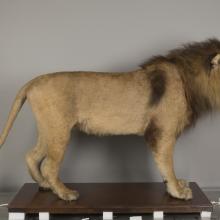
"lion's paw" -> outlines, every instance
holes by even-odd
[[[79,193],[77,191],[73,190],[65,190],[67,191],[63,193],[60,193],[58,194],[59,198],[63,199],[61,200],[70,201],[77,200],[79,197]]]
[[[181,188],[181,190],[179,192],[179,197],[176,198],[178,198],[186,200],[188,200],[192,199],[192,190],[188,187],[183,187],[185,188]]]
[[[185,200],[189,200],[192,199],[192,191],[189,186],[188,182],[187,182],[184,180],[177,180],[178,182],[176,183],[178,183],[177,187],[173,188],[169,188],[169,185],[168,188],[168,192],[172,197]]]

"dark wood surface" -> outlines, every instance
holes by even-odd
[[[212,211],[212,205],[196,183],[190,183],[190,186],[193,191],[194,198],[189,201],[185,201],[172,198],[166,193],[165,186],[163,183],[83,183],[65,184],[70,188],[78,190],[81,195],[77,201],[68,202],[60,200],[56,195],[49,191],[43,191],[39,189],[37,184],[27,183],[21,189],[9,204],[8,208],[9,212],[22,212],[29,213],[48,212],[52,214],[100,214],[104,211],[111,211],[118,214],[136,214],[151,213],[154,211],[163,211],[166,213],[198,213],[202,211]]]

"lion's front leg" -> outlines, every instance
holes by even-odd
[[[178,180],[176,177],[174,170],[173,159],[173,155],[174,145],[176,141],[176,139],[174,135],[167,134],[164,132],[157,130],[158,129],[155,125],[151,133],[151,130],[148,130],[147,137],[146,137],[151,147],[153,153],[154,159],[163,178],[167,186],[167,191],[171,196],[176,198],[188,200],[192,198],[192,192],[187,182],[183,180]]]
[[[192,192],[188,184],[185,180],[177,179],[175,175],[173,163],[173,147],[174,149],[173,141],[164,141],[161,139],[162,140],[158,140],[157,147],[153,149],[153,153],[155,161],[167,186],[167,190],[170,195],[176,198],[183,199],[187,200],[192,198]]]

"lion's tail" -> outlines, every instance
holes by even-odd
[[[26,99],[27,90],[30,84],[30,82],[23,86],[22,88],[18,93],[15,99],[10,112],[5,126],[1,135],[0,136],[0,149],[4,143],[15,120]]]

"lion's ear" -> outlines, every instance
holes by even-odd
[[[211,65],[211,69],[216,69],[220,67],[220,54],[218,53],[216,54],[212,57],[210,65]]]

